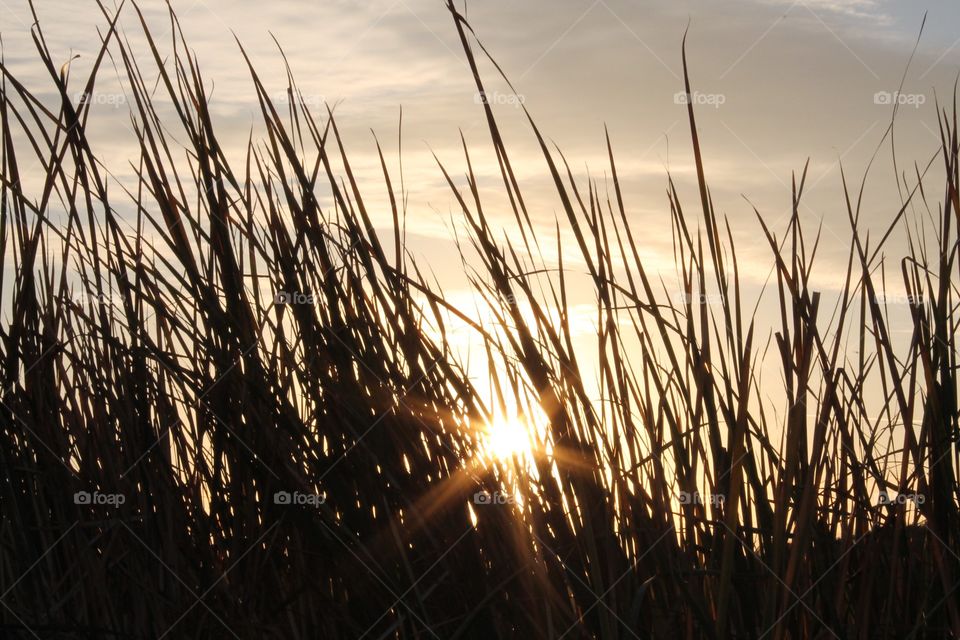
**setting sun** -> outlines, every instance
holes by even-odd
[[[483,455],[491,461],[508,460],[514,457],[523,457],[532,454],[531,435],[526,423],[520,419],[514,419],[498,417],[487,426],[482,434],[481,445]]]

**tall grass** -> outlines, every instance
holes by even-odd
[[[0,622],[10,638],[342,638],[959,637],[956,298],[960,167],[956,111],[941,111],[943,199],[934,205],[922,166],[879,240],[861,231],[861,188],[845,186],[851,244],[838,305],[829,312],[810,285],[819,241],[800,221],[806,170],[794,178],[789,222],[778,231],[758,211],[756,225],[769,247],[774,274],[763,304],[779,309],[769,335],[745,301],[731,226],[714,211],[692,103],[687,109],[700,201],[686,210],[671,179],[668,193],[681,297],[672,294],[641,260],[642,243],[621,193],[612,141],[607,138],[612,199],[594,181],[580,182],[527,115],[576,244],[568,247],[536,228],[491,105],[483,106],[506,197],[521,234],[514,242],[501,238],[463,145],[466,185],[440,164],[469,233],[461,250],[476,253],[472,283],[497,320],[494,327],[455,307],[404,250],[406,202],[382,152],[382,183],[359,185],[331,111],[312,109],[289,76],[288,105],[275,104],[240,44],[265,131],[240,154],[220,144],[204,79],[172,13],[170,43],[158,43],[134,5],[149,50],[139,52],[116,30],[119,14],[101,7],[107,27],[91,74],[78,80],[56,62],[38,24],[33,30],[36,58],[49,73],[47,87],[27,87],[1,64],[0,250],[2,325]],[[121,190],[87,130],[90,100],[106,60],[123,74],[139,155],[131,161],[135,187]],[[479,506],[474,493],[501,490],[507,466],[480,463],[481,429],[508,399],[546,418],[528,469],[514,468],[519,502]],[[597,352],[575,350],[565,263],[584,263],[596,297]],[[901,227],[908,244],[898,266],[913,322],[908,344],[898,353],[885,303],[887,241]],[[465,323],[485,346],[495,397],[480,393],[459,363],[450,322]],[[491,60],[451,1],[447,5],[479,92],[485,92],[479,63]],[[382,237],[363,193],[387,187],[393,226]],[[758,367],[771,359],[782,371],[784,405],[772,406]],[[591,400],[587,370],[598,373],[600,401]],[[557,243],[557,265],[541,257],[547,243]],[[39,96],[52,90],[60,98],[55,108]]]

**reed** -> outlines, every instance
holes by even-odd
[[[242,150],[222,148],[201,69],[171,12],[170,43],[158,43],[135,5],[112,12],[101,4],[105,26],[91,75],[77,79],[55,61],[38,24],[33,30],[36,60],[50,73],[46,87],[27,87],[0,63],[0,303],[1,604],[0,623],[9,638],[640,638],[959,637],[960,571],[958,505],[957,308],[960,157],[956,110],[941,109],[941,155],[917,171],[879,240],[861,230],[862,184],[837,205],[849,222],[850,248],[838,304],[827,310],[811,285],[819,238],[800,217],[806,169],[792,179],[791,216],[779,230],[756,211],[756,227],[769,246],[773,277],[760,303],[778,311],[776,326],[762,328],[745,298],[730,224],[713,207],[692,103],[687,108],[700,202],[684,209],[672,179],[667,193],[681,297],[642,262],[641,239],[620,191],[613,141],[607,136],[609,184],[578,180],[523,107],[575,243],[567,245],[534,225],[494,111],[484,102],[485,120],[520,237],[504,240],[476,178],[466,142],[462,169],[438,161],[467,231],[460,250],[472,256],[471,282],[497,321],[485,324],[452,303],[405,251],[406,200],[381,151],[382,183],[359,184],[332,113],[303,101],[291,73],[286,106],[274,103],[240,43],[264,130]],[[119,189],[87,129],[91,94],[108,59],[121,71],[139,156],[130,159],[136,188]],[[508,401],[544,418],[529,465],[481,464],[479,431]],[[575,350],[565,264],[585,264],[596,301],[596,353]],[[455,320],[484,343],[495,396],[479,392],[462,366],[448,328]],[[894,254],[913,329],[901,349],[891,334],[885,265]],[[479,66],[492,60],[451,0],[447,6],[479,92],[486,90]],[[136,12],[149,49],[137,52],[116,28],[120,11]],[[379,231],[363,194],[387,188],[392,228]],[[511,468],[519,502],[478,508],[474,493],[502,491]],[[769,360],[781,369],[782,404],[773,403],[758,368]],[[926,168],[943,164],[942,200],[931,204]],[[886,245],[897,228],[907,233],[904,251]],[[587,379],[596,375],[601,400],[592,399]],[[541,247],[556,243],[557,260],[545,259]],[[52,91],[60,100],[54,109],[39,96]],[[685,91],[692,87],[684,54]]]

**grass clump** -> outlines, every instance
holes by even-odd
[[[956,112],[942,111],[943,202],[929,207],[922,169],[878,242],[861,231],[860,191],[845,189],[851,242],[842,289],[829,317],[811,281],[819,240],[804,229],[799,213],[807,170],[793,179],[790,220],[779,234],[757,213],[774,271],[764,304],[776,304],[779,323],[766,336],[744,298],[732,231],[712,205],[692,103],[687,108],[699,193],[696,214],[683,207],[672,179],[667,192],[683,296],[671,295],[641,260],[641,242],[621,193],[612,141],[608,138],[611,199],[591,180],[580,184],[528,115],[575,244],[557,247],[557,265],[542,259],[543,231],[535,227],[491,106],[482,106],[520,239],[499,240],[464,143],[465,186],[440,164],[468,232],[461,251],[475,255],[472,282],[498,321],[490,327],[451,303],[404,251],[405,200],[380,153],[393,225],[378,232],[330,111],[312,109],[289,77],[288,106],[275,105],[243,50],[265,131],[234,163],[219,142],[204,79],[173,15],[169,58],[139,16],[149,51],[139,56],[115,28],[120,14],[102,8],[108,27],[90,76],[77,80],[56,65],[38,26],[33,40],[59,104],[51,108],[4,67],[0,98],[0,257],[3,261],[0,408],[2,626],[11,637],[122,638],[202,637],[337,638],[957,637],[960,633],[957,498],[956,260],[960,176]],[[122,72],[139,153],[130,165],[135,185],[119,193],[87,130],[91,94],[107,59]],[[508,499],[482,508],[475,494],[504,492],[506,469],[479,461],[480,431],[511,403],[544,419]],[[913,325],[905,350],[897,354],[885,305],[884,248],[896,228],[907,228],[907,250],[898,265]],[[597,352],[575,350],[564,261],[585,264],[596,298]],[[463,322],[485,346],[495,394],[485,397],[460,365],[447,326]],[[485,91],[477,57],[487,54],[451,1],[448,6],[479,92]],[[761,392],[759,365],[771,359],[782,372],[784,405],[773,407]],[[600,401],[587,386],[587,359],[595,364]],[[867,387],[882,389],[880,405],[869,400]]]

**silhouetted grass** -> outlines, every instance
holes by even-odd
[[[492,223],[464,143],[465,188],[440,164],[470,234],[462,251],[477,253],[472,281],[498,321],[493,327],[451,304],[404,251],[405,205],[382,156],[383,182],[364,188],[355,178],[331,111],[312,109],[289,78],[289,105],[275,105],[244,52],[266,132],[241,154],[227,154],[219,143],[204,78],[172,14],[171,56],[165,58],[141,15],[150,54],[137,56],[115,28],[117,15],[102,8],[109,25],[90,77],[77,80],[56,63],[36,25],[36,55],[61,103],[52,110],[3,66],[0,237],[2,328],[0,622],[10,638],[300,638],[959,637],[956,298],[960,167],[956,111],[941,111],[943,200],[931,207],[923,166],[889,224],[906,229],[909,246],[898,264],[914,324],[905,352],[894,352],[881,265],[893,250],[861,232],[861,189],[845,189],[851,243],[840,303],[828,313],[810,284],[819,239],[802,228],[799,210],[807,170],[793,180],[792,216],[779,234],[757,213],[757,227],[769,245],[774,273],[763,303],[778,306],[779,323],[768,336],[744,301],[732,232],[712,206],[692,103],[687,108],[700,197],[696,213],[684,208],[671,180],[668,195],[683,296],[675,296],[640,259],[642,242],[622,195],[609,136],[611,200],[596,182],[580,183],[529,118],[576,244],[569,247],[535,229],[492,108],[484,102],[486,121],[521,240],[511,244]],[[446,328],[453,319],[469,327],[485,345],[499,405],[509,398],[546,418],[528,471],[518,470],[519,504],[476,506],[475,491],[498,491],[506,470],[478,461],[479,428],[496,414],[460,366]],[[137,187],[120,193],[86,128],[92,93],[108,58],[121,70],[140,154],[131,161]],[[575,352],[564,262],[584,263],[597,300],[597,353]],[[393,237],[379,236],[363,190],[387,187]],[[477,38],[451,1],[448,7],[481,94]],[[780,364],[784,405],[762,395],[758,369],[765,356]],[[595,364],[602,399],[590,401],[586,360]],[[169,101],[177,128],[160,119],[157,96]],[[559,268],[541,258],[541,247],[557,243]],[[921,499],[880,501],[880,492]],[[880,406],[864,391],[880,388]]]

